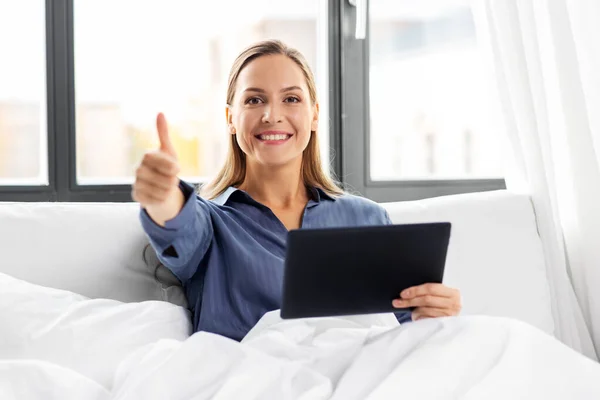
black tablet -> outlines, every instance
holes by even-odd
[[[450,222],[429,223],[341,228],[305,229],[293,230],[288,233],[282,297],[281,318],[297,318],[364,314],[404,311],[392,307],[392,300],[398,298],[400,292],[406,288],[426,283],[442,283],[451,228]]]

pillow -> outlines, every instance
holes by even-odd
[[[116,300],[102,299],[91,299],[73,292],[40,286],[0,273],[0,318],[2,325],[0,332],[0,359],[31,359],[49,362],[79,372],[110,390],[114,372],[119,363],[131,353],[144,346],[162,339],[186,340],[192,332],[189,312],[182,307],[162,301],[148,301],[136,303],[124,303]]]
[[[168,301],[178,305],[185,304],[185,297],[181,285],[173,284],[172,279],[161,279],[169,272],[162,266],[157,271],[155,262],[146,256],[152,256],[153,249],[148,246],[148,240],[139,221],[139,203],[66,203],[46,202],[0,203],[0,242],[5,250],[2,254],[0,272],[38,285],[66,290],[92,298],[112,299],[125,302],[135,302],[151,300]]]
[[[389,203],[383,204],[395,224],[446,221],[453,223],[443,283],[460,289],[463,303],[462,315],[486,315],[512,318],[529,323],[551,335],[556,333],[544,256],[541,242],[538,235],[535,216],[530,198],[526,195],[501,190],[439,197],[424,200]]]
[[[160,286],[162,291],[162,300],[167,301],[173,304],[189,309],[189,307],[182,284],[176,276],[166,267],[161,263],[156,254],[156,252],[149,243],[145,247],[143,253],[143,259],[145,264],[156,281]]]

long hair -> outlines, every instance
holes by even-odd
[[[289,47],[279,40],[265,40],[257,43],[247,48],[239,54],[233,64],[229,75],[227,93],[227,104],[232,105],[239,75],[243,68],[258,57],[269,55],[286,55],[300,67],[306,80],[312,104],[315,105],[317,101],[317,91],[313,74],[304,57],[298,50]],[[230,136],[226,161],[214,179],[201,187],[200,194],[207,199],[214,199],[224,192],[230,186],[238,186],[244,182],[246,171],[246,155],[238,145],[235,134]],[[301,172],[304,184],[309,187],[319,188],[329,195],[334,197],[343,194],[343,191],[322,167],[318,137],[316,131],[311,131],[309,142],[302,156]]]

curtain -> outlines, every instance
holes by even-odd
[[[528,192],[532,198],[547,265],[557,337],[569,346],[596,360],[600,352],[600,22],[600,0],[471,0],[478,38],[489,62],[490,74],[501,111],[501,119],[505,127],[515,163],[514,174],[507,176],[507,189]]]

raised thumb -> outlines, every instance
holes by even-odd
[[[156,122],[160,145],[160,150],[165,152],[174,157],[177,158],[177,155],[174,147],[170,139],[168,129],[168,125],[165,117],[163,113],[158,113]]]

